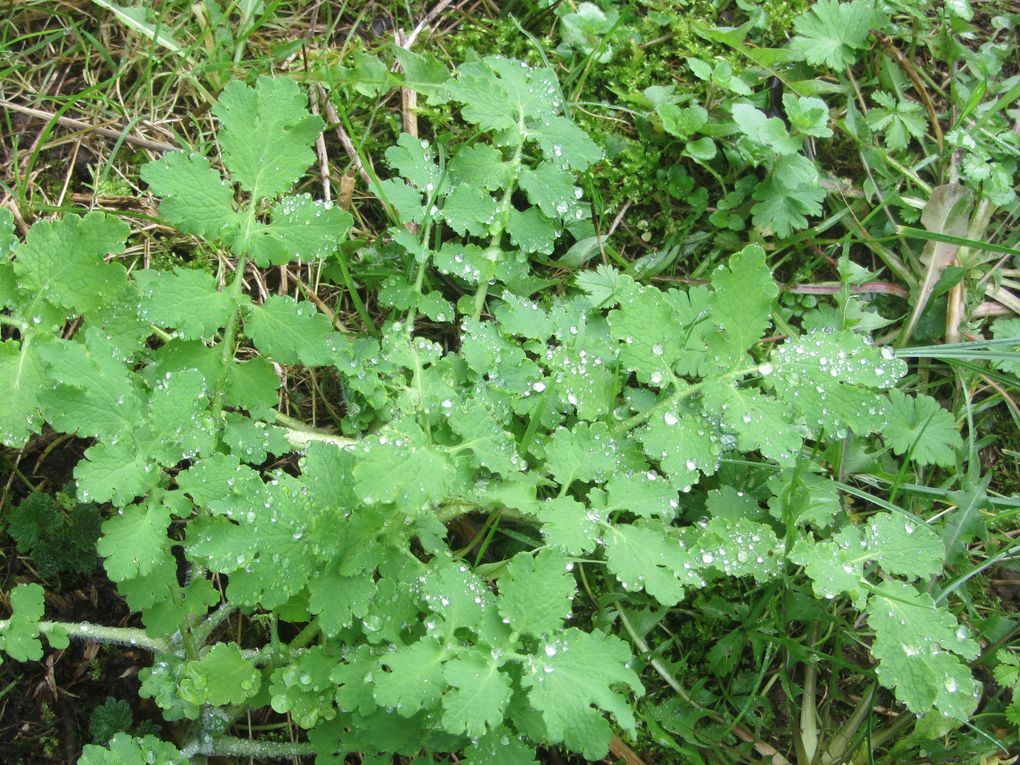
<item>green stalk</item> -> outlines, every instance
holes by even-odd
[[[818,759],[821,765],[831,765],[842,762],[853,737],[863,721],[871,711],[874,695],[878,684],[872,684],[862,697],[846,722],[833,738]],[[901,715],[897,720],[897,728],[902,725],[901,718],[910,719],[917,719],[910,715]]]
[[[39,621],[38,625],[40,633],[48,633],[54,631],[64,631],[69,638],[92,641],[97,643],[123,645],[141,648],[158,653],[169,653],[173,650],[171,644],[166,640],[150,637],[143,629],[133,628],[108,627],[87,622],[73,623],[75,622]],[[11,619],[0,620],[0,633],[4,632],[9,626]]]
[[[819,736],[816,696],[817,666],[810,660],[805,663],[804,683],[801,702],[799,735],[804,757],[803,765],[809,765],[813,760],[818,747]],[[811,625],[808,641],[813,646],[817,636],[817,623]]]
[[[645,411],[639,413],[620,423],[616,426],[615,431],[620,434],[627,433],[645,423],[659,413],[695,395],[707,386],[717,384],[721,381],[735,379],[759,371],[759,365],[751,367],[732,371],[718,377],[706,379],[698,383],[682,387],[676,385],[675,390],[666,398],[660,401]]]
[[[501,199],[497,216],[497,228],[493,233],[488,247],[485,252],[486,257],[491,257],[495,254],[500,252],[499,244],[508,222],[512,196],[516,188],[522,164],[524,124],[522,115],[518,126],[522,136],[521,141],[516,148],[510,164],[510,180]],[[473,298],[473,308],[471,318],[476,321],[480,320],[489,287],[488,280],[479,283]]]
[[[212,406],[212,415],[215,422],[220,425],[223,406],[223,402],[230,365],[234,357],[234,347],[236,343],[241,310],[240,299],[243,282],[243,277],[247,262],[247,255],[243,254],[238,257],[234,278],[228,288],[228,295],[233,308],[227,322],[223,337],[220,346],[220,371],[213,395]]]
[[[214,630],[236,610],[236,606],[228,604],[223,604],[203,621],[191,630],[192,639],[197,646],[201,646],[206,643]]]
[[[257,741],[228,736],[224,736],[209,740],[196,741],[181,751],[186,758],[191,758],[196,756],[250,758],[257,760],[266,759],[289,759],[302,756],[311,756],[319,753],[316,745],[309,743],[298,743]]]

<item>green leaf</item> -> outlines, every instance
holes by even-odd
[[[261,674],[253,661],[244,658],[237,643],[216,643],[202,658],[186,663],[180,681],[179,693],[183,699],[192,704],[220,706],[243,704],[246,700],[257,694],[261,686]]]
[[[161,765],[183,765],[187,761],[175,747],[150,735],[135,738],[124,732],[115,734],[105,747],[89,744],[84,747],[77,765],[150,765],[155,762]]]
[[[695,558],[678,546],[678,540],[670,536],[665,528],[620,524],[606,527],[604,535],[606,560],[609,570],[616,576],[625,591],[635,591],[644,590],[662,604],[670,607],[683,599],[686,587],[699,587],[704,585],[704,580],[697,574]]]
[[[496,201],[485,191],[469,184],[459,184],[448,194],[442,208],[442,216],[449,226],[458,234],[462,236],[468,234],[478,237],[483,236],[494,222],[498,207]]]
[[[780,237],[787,237],[795,231],[806,228],[808,224],[807,216],[816,216],[822,213],[821,203],[825,196],[825,191],[817,184],[800,183],[792,187],[784,184],[776,175],[772,175],[756,186],[752,196],[757,202],[751,209],[753,223],[768,233],[773,233]]]
[[[475,399],[470,399],[462,404],[454,404],[449,398],[441,403],[451,428],[462,440],[459,449],[471,449],[475,463],[501,476],[508,477],[518,473],[521,462],[516,451],[516,446],[512,435],[498,425],[494,415],[482,401]]]
[[[610,477],[606,485],[607,503],[605,510],[609,512],[622,511],[646,518],[656,516],[668,521],[674,516],[679,506],[677,490],[654,471],[648,471],[644,473],[617,473]]]
[[[819,529],[828,527],[834,517],[842,508],[839,491],[835,483],[826,476],[810,472],[802,467],[783,470],[767,482],[773,496],[768,502],[773,516],[778,519],[793,517],[798,525],[810,524]]]
[[[354,470],[355,490],[360,498],[368,504],[398,502],[406,513],[425,504],[438,502],[445,499],[454,478],[454,468],[448,456],[434,448],[425,445],[423,434],[416,434],[410,438],[401,434],[383,434],[361,440],[358,450],[358,460]]]
[[[882,430],[883,439],[896,455],[906,455],[918,465],[936,465],[942,467],[951,467],[956,464],[957,454],[964,445],[952,414],[943,408],[935,398],[922,394],[908,395],[894,389],[890,393],[890,404]]]
[[[149,573],[162,559],[164,549],[168,542],[167,531],[170,521],[170,513],[161,503],[151,501],[145,504],[132,505],[105,521],[102,527],[103,535],[96,548],[105,559],[104,565],[111,581],[119,582]]]
[[[873,93],[872,98],[880,105],[872,108],[865,117],[866,123],[871,130],[883,133],[886,145],[891,149],[901,150],[906,148],[911,137],[921,139],[927,134],[928,126],[922,106],[914,101],[894,97],[881,91]]]
[[[790,48],[812,65],[824,65],[836,71],[840,71],[856,62],[858,51],[866,49],[868,35],[872,27],[880,25],[881,19],[871,0],[854,0],[848,3],[842,3],[835,0],[818,0],[810,9],[794,20],[794,28],[797,34],[790,43]]]
[[[793,130],[799,134],[822,138],[827,138],[833,135],[832,129],[828,126],[829,116],[829,110],[827,104],[819,98],[798,96],[791,93],[783,93],[783,105]]]
[[[500,297],[502,301],[493,309],[493,314],[505,333],[525,338],[537,340],[544,342],[550,338],[555,330],[555,324],[548,312],[541,307],[538,302],[532,301],[505,291]]]
[[[1006,345],[1002,350],[1020,352],[1020,318],[1012,318],[1008,319],[998,319],[992,325],[992,334],[995,339],[1002,340],[1015,339],[1015,346]],[[995,366],[1001,370],[1020,377],[1020,359],[1007,360],[995,361]]]
[[[250,255],[257,266],[283,265],[295,259],[298,263],[318,261],[335,253],[353,223],[353,216],[329,203],[314,200],[307,194],[285,196],[271,211],[271,222],[266,225],[257,225],[252,232]]]
[[[894,690],[897,699],[915,713],[927,713],[934,709],[954,719],[965,720],[970,717],[980,696],[980,686],[959,658],[972,659],[978,655],[979,647],[967,634],[950,612],[935,605],[931,597],[904,583],[892,580],[884,582],[877,587],[867,608],[868,622],[876,634],[870,650],[879,661],[878,678],[882,684]]]
[[[468,653],[447,663],[444,668],[444,679],[453,689],[443,695],[442,704],[444,710],[442,719],[444,729],[451,733],[475,738],[484,734],[487,730],[494,729],[503,721],[504,711],[510,699],[512,691],[508,677],[498,671],[498,659],[477,653]]]
[[[784,560],[783,549],[772,528],[765,524],[743,518],[713,517],[703,528],[692,551],[701,566],[712,566],[729,577],[752,576],[759,582],[767,581],[782,572]]]
[[[572,573],[573,566],[561,552],[546,548],[534,556],[523,552],[514,556],[507,565],[507,572],[499,581],[498,609],[503,619],[514,632],[538,637],[558,632],[571,612],[576,586]]]
[[[814,590],[819,597],[831,598],[845,592],[859,600],[865,580],[864,564],[875,562],[886,572],[913,578],[928,577],[941,572],[945,553],[941,540],[931,529],[908,518],[890,513],[879,513],[869,519],[862,532],[858,526],[847,526],[826,542],[813,543],[806,539],[800,539],[791,552],[791,560],[805,567],[814,584]]]
[[[710,318],[722,331],[728,346],[741,353],[757,342],[769,326],[773,303],[778,295],[778,289],[767,266],[764,249],[756,245],[750,245],[731,256],[725,265],[720,264],[713,273],[711,279],[714,292],[709,299]]]
[[[42,342],[24,341],[20,343],[9,341],[0,341],[0,387],[4,392],[4,404],[0,409],[0,443],[17,448],[24,445],[30,435],[42,426],[38,395],[46,389],[45,370],[39,352]]]
[[[405,648],[398,649],[395,653],[388,654],[379,660],[380,671],[376,673],[373,689],[373,694],[377,703],[385,707],[392,707],[401,716],[410,717],[422,709],[430,707],[438,701],[445,688],[444,676],[444,662],[448,656],[446,650],[435,640],[424,638]]]
[[[770,148],[778,155],[783,156],[795,154],[801,149],[802,143],[801,139],[790,136],[783,121],[776,117],[767,117],[765,113],[749,104],[741,103],[734,103],[731,108],[731,113],[739,130],[754,142]]]
[[[906,371],[906,365],[888,348],[877,348],[855,333],[847,331],[818,330],[786,341],[772,355],[767,363],[760,368],[766,382],[790,411],[803,418],[808,427],[821,429],[827,434],[844,437],[848,429],[859,435],[864,435],[881,429],[889,406],[887,398],[876,391],[891,388]]]
[[[392,51],[404,72],[404,81],[406,86],[418,92],[430,95],[438,92],[443,84],[450,79],[451,74],[446,65],[431,55],[421,55],[399,45],[392,45]]]
[[[529,201],[539,207],[544,215],[552,219],[565,218],[572,215],[578,201],[580,189],[574,185],[574,178],[570,173],[561,169],[554,162],[544,161],[534,168],[526,167],[521,171],[519,182],[521,188],[527,193]]]
[[[501,765],[539,765],[534,748],[529,746],[521,737],[509,737],[501,731],[492,731],[486,735],[472,740],[472,744],[464,750],[467,757],[460,761],[465,765],[490,765],[497,762]]]
[[[43,656],[42,645],[38,638],[40,621],[44,614],[44,590],[39,584],[17,584],[10,592],[10,601],[12,614],[0,631],[0,648],[16,661],[38,661]]]
[[[160,478],[159,472],[155,470],[147,455],[137,450],[132,443],[127,442],[111,443],[97,443],[84,452],[85,458],[75,466],[74,475],[78,485],[78,495],[83,501],[110,502],[118,506],[124,506],[153,488]]]
[[[175,268],[172,273],[156,271],[149,269],[137,272],[135,277],[142,299],[139,315],[146,321],[159,327],[177,330],[178,336],[188,339],[200,340],[212,338],[226,323],[233,307],[227,293],[218,291],[215,278],[206,272],[190,269]]]
[[[506,229],[510,236],[511,243],[527,254],[533,253],[552,254],[559,228],[555,222],[546,216],[536,207],[532,207],[522,212],[515,209],[511,209]]]
[[[603,152],[584,131],[566,117],[553,115],[529,124],[528,135],[537,141],[546,159],[580,173],[603,157]]]
[[[575,480],[585,482],[605,480],[618,466],[617,444],[604,423],[590,424],[579,422],[569,430],[562,427],[553,432],[546,446],[546,470],[562,486],[568,486]]]
[[[135,430],[144,415],[144,402],[141,392],[130,376],[118,354],[100,331],[90,328],[84,332],[85,343],[64,341],[48,343],[39,350],[48,370],[50,379],[56,384],[41,392],[40,401],[50,422],[64,432],[106,439],[116,439]]]
[[[708,122],[708,112],[703,108],[697,105],[683,108],[671,103],[661,103],[656,106],[656,111],[663,123],[663,127],[670,135],[683,139],[689,138],[703,127]]]
[[[398,138],[396,145],[390,147],[385,151],[386,162],[415,188],[431,197],[438,195],[442,177],[442,173],[434,157],[428,141],[416,138],[403,132]]]
[[[32,226],[22,244],[15,249],[14,270],[20,289],[36,296],[36,300],[43,300],[67,313],[76,312],[87,313],[96,309],[111,295],[118,293],[126,279],[126,273],[121,263],[104,263],[104,256],[123,251],[130,228],[118,219],[100,212],[91,212],[82,217],[70,215],[54,222],[42,221]],[[25,317],[38,324],[34,316]]]
[[[604,519],[599,511],[590,509],[568,496],[561,496],[542,502],[539,516],[543,523],[542,534],[548,545],[562,548],[568,554],[578,556],[589,553],[595,549],[597,532]]]
[[[674,370],[684,373],[697,371],[704,358],[703,336],[708,329],[709,290],[697,286],[684,293],[676,290],[663,291],[637,285],[627,277],[621,277],[615,295],[621,305],[608,314],[611,337],[621,342],[619,359],[626,369],[635,372],[639,381],[659,386],[667,382]]]
[[[273,198],[289,190],[315,160],[311,145],[322,130],[322,120],[308,111],[306,95],[293,79],[260,77],[253,89],[237,79],[227,84],[212,112],[222,122],[218,136],[224,164],[234,178],[254,199]]]
[[[159,206],[160,215],[178,230],[195,234],[210,240],[230,241],[241,220],[234,208],[234,190],[203,156],[181,152],[170,152],[160,159],[148,163],[139,170],[141,177],[162,200]]]
[[[258,350],[266,354],[279,363],[290,364],[300,363],[307,366],[329,365],[336,357],[330,343],[334,333],[330,320],[310,302],[299,302],[287,296],[271,295],[264,304],[252,309],[245,322],[246,331]]]
[[[528,660],[521,683],[526,690],[532,706],[540,712],[552,742],[561,742],[590,760],[605,758],[612,730],[598,710],[611,713],[622,730],[633,732],[635,724],[632,712],[625,696],[613,689],[624,685],[636,694],[644,693],[637,675],[628,667],[631,657],[628,645],[618,638],[596,631],[587,633],[571,628],[546,642],[538,654]]]
[[[663,415],[653,418],[648,425],[636,434],[649,458],[657,461],[674,486],[683,492],[699,481],[699,473],[712,476],[718,467],[721,448],[717,436],[700,418],[667,410]]]
[[[466,184],[483,188],[491,192],[505,187],[510,179],[510,164],[503,159],[503,155],[495,148],[485,143],[476,143],[461,148],[450,161],[447,169],[451,186]]]
[[[337,713],[333,701],[334,686],[330,678],[330,673],[337,664],[337,659],[329,654],[322,646],[314,646],[289,664],[275,670],[272,675],[270,691],[272,709],[282,714],[289,714],[296,724],[305,729],[314,728],[320,721],[333,719]]]
[[[722,413],[722,421],[726,428],[737,435],[738,448],[746,452],[758,451],[767,459],[782,465],[791,465],[802,447],[802,439],[796,428],[790,421],[787,408],[778,400],[754,390],[725,384],[708,387],[704,400],[706,409]]]

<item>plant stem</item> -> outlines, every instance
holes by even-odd
[[[211,411],[214,421],[219,427],[223,406],[223,400],[231,362],[234,356],[234,348],[236,341],[241,310],[240,299],[244,273],[247,263],[247,256],[243,254],[238,257],[234,278],[228,288],[229,302],[232,307],[220,345],[220,371],[213,396]]]
[[[501,199],[496,218],[498,222],[498,229],[493,232],[489,246],[486,250],[486,256],[489,257],[493,250],[498,252],[500,240],[507,226],[513,193],[516,189],[518,178],[521,170],[523,149],[523,137],[516,148],[510,163],[510,180]],[[471,318],[476,322],[480,319],[487,295],[489,284],[488,280],[482,280],[479,284],[474,295],[472,314]],[[525,129],[523,121],[523,114],[519,121],[519,128],[523,136]]]
[[[811,660],[805,662],[804,680],[801,705],[799,734],[803,748],[806,765],[813,761],[818,745],[818,734],[816,696],[817,667]],[[814,645],[817,638],[817,623],[811,625],[808,641],[809,645]]]
[[[288,759],[293,757],[319,754],[317,747],[310,743],[269,742],[244,739],[230,736],[224,736],[201,742],[195,742],[182,750],[182,754],[188,758],[198,755],[207,756],[232,757],[263,759]]]
[[[715,722],[721,725],[729,725],[725,718],[695,701],[683,688],[661,661],[651,656],[651,650],[647,643],[636,631],[623,609],[621,604],[617,602],[617,613],[631,640],[641,653],[645,654],[650,665],[676,694],[687,704],[693,708],[703,712]],[[737,724],[731,727],[732,732],[743,741],[751,744],[760,755],[771,758],[770,762],[774,765],[791,765],[787,759],[773,747],[766,742],[757,740],[752,734]]]
[[[871,711],[877,684],[873,684],[863,695],[847,721],[831,740],[820,756],[819,760],[822,765],[829,765],[843,761],[845,755],[852,738],[862,722]],[[911,717],[908,715],[901,715],[901,717]]]
[[[662,410],[675,405],[696,394],[705,386],[718,384],[723,381],[739,378],[758,371],[758,366],[731,371],[715,378],[708,378],[698,383],[684,387],[677,385],[674,392],[648,409],[633,416],[617,425],[615,429],[618,433],[627,433],[645,423]]]
[[[38,626],[40,632],[64,631],[69,638],[92,641],[97,643],[133,646],[159,653],[170,653],[173,649],[170,643],[163,639],[150,637],[143,629],[133,628],[110,627],[84,622],[79,623],[51,621],[39,621]],[[10,620],[0,620],[0,634],[9,627]]]
[[[201,646],[205,644],[214,630],[236,610],[236,606],[228,604],[223,604],[214,612],[203,621],[191,630],[193,640],[197,646]]]

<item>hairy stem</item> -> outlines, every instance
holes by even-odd
[[[486,251],[487,256],[494,250],[498,251],[501,238],[507,226],[512,197],[516,187],[522,164],[523,146],[523,138],[516,148],[510,163],[510,179],[501,199],[496,219],[498,223],[498,229],[493,232],[489,246]],[[472,320],[479,321],[487,295],[489,284],[487,279],[480,282],[474,295],[473,301]],[[523,136],[525,128],[523,121],[523,115],[520,116],[519,128]]]
[[[133,628],[110,627],[84,622],[39,621],[38,625],[40,633],[47,633],[53,631],[64,631],[69,638],[84,640],[105,644],[113,644],[137,647],[159,653],[171,653],[174,649],[167,640],[150,637],[143,629]],[[10,620],[0,620],[0,634],[9,627]]]
[[[220,345],[220,372],[213,395],[211,408],[214,421],[219,425],[223,408],[223,402],[230,365],[233,360],[241,311],[240,300],[244,273],[247,263],[247,255],[241,255],[238,259],[234,277],[228,288],[228,292],[232,309]]]
[[[315,755],[318,751],[315,745],[307,743],[270,742],[249,740],[228,736],[193,742],[181,752],[185,757],[204,756],[234,757],[264,759],[287,759],[300,756]]]

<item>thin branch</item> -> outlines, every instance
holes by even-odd
[[[95,125],[79,120],[62,116],[57,116],[50,112],[20,105],[4,99],[0,99],[0,107],[42,120],[53,121],[62,126],[88,133],[94,133],[106,138],[119,139],[123,136],[123,140],[133,145],[163,153],[177,150],[178,147],[165,143],[124,133],[114,129]]]

